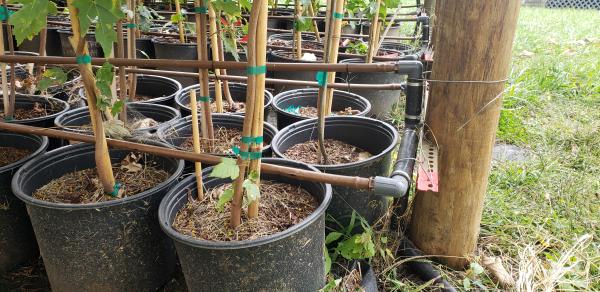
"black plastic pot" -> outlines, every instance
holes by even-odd
[[[395,104],[400,102],[401,90],[385,90],[363,89],[351,89],[348,91],[364,97],[370,102],[372,107],[371,109],[370,116],[380,119],[387,119],[392,111]],[[401,83],[406,79],[404,75],[393,73],[395,72],[372,72],[368,73],[358,72],[354,72],[350,73],[340,72],[338,77],[349,83],[356,84],[384,84]],[[364,59],[347,59],[339,62],[343,64],[351,64],[364,63]]]
[[[14,47],[17,47],[16,43],[16,39],[14,38],[14,34],[12,38],[10,38],[9,39],[7,26],[6,22],[2,22],[3,29],[4,45],[4,49],[6,51],[4,52],[9,51],[9,44],[8,40],[11,39],[13,43]]]
[[[189,93],[193,88],[197,93],[199,97],[199,89],[201,85],[197,84],[186,87],[179,91],[175,98],[176,106],[181,112],[183,116],[187,116],[191,115],[191,110],[189,106]],[[229,88],[232,98],[234,102],[245,102],[246,96],[247,84],[241,83],[229,82]],[[265,95],[264,116],[267,117],[269,107],[272,102],[273,98],[272,94],[269,91],[265,90]],[[214,82],[209,83],[209,88],[210,96],[214,98]],[[245,114],[244,113],[230,113],[233,115],[237,115],[242,116]],[[223,99],[225,102],[225,98],[223,95]]]
[[[380,48],[383,49],[395,50],[400,52],[404,55],[408,55],[417,53],[418,50],[419,49],[409,44],[393,42],[383,42]]]
[[[175,106],[174,99],[177,93],[181,90],[182,86],[177,80],[167,77],[155,75],[151,75],[137,74],[137,81],[136,94],[152,97],[151,99],[143,101],[138,101],[135,103],[146,103],[159,104],[169,106]],[[86,100],[85,90],[82,87],[79,91],[79,96],[84,100]]]
[[[314,88],[310,88],[306,89],[299,89],[282,92],[274,97],[273,105],[276,113],[278,129],[282,129],[296,122],[311,119],[289,111],[288,108],[293,107],[302,107],[306,106],[317,107],[318,103],[318,89]],[[350,107],[355,110],[359,110],[361,112],[357,116],[365,116],[371,111],[371,103],[366,99],[356,94],[338,90],[334,90],[333,93],[332,112],[344,110],[345,108]]]
[[[173,108],[164,105],[145,103],[128,103],[127,106],[128,119],[143,118],[149,118],[153,119],[159,123],[157,126],[137,129],[132,134],[136,137],[147,137],[156,133],[157,129],[162,125],[168,124],[173,122],[180,118],[180,113]],[[92,131],[80,129],[81,126],[91,124],[88,107],[82,107],[66,112],[56,117],[54,123],[58,128],[62,130],[85,134],[92,134]]]
[[[14,196],[11,190],[11,180],[14,172],[25,163],[29,160],[45,152],[48,145],[48,137],[12,133],[8,132],[0,132],[0,147],[12,147],[30,150],[32,153],[25,158],[8,165],[0,166],[0,274],[3,274],[24,263],[34,259],[39,255],[38,249],[34,233],[24,204]]]
[[[111,201],[89,204],[69,204],[48,202],[36,199],[31,196],[34,191],[52,180],[70,172],[95,167],[93,145],[80,144],[68,146],[46,153],[26,163],[13,177],[12,188],[16,196],[26,204],[51,286],[54,291],[155,291],[170,279],[174,270],[176,260],[172,242],[160,231],[157,220],[157,210],[161,199],[175,183],[183,168],[183,161],[149,155],[145,157],[148,161],[156,162],[155,166],[168,172],[170,176],[166,181],[153,188],[133,196]],[[110,150],[112,162],[121,161],[129,152],[122,150]]]
[[[367,177],[378,176],[389,176],[392,159],[392,153],[397,146],[398,140],[398,133],[391,125],[375,119],[351,116],[326,117],[325,128],[325,138],[338,140],[363,149],[374,155],[370,158],[357,162],[335,165],[313,165],[323,172],[343,175]],[[337,186],[333,186],[333,200],[327,212],[344,226],[347,226],[353,210],[363,217],[371,224],[384,215],[387,209],[388,201],[386,197],[376,195],[369,191]],[[317,139],[317,119],[311,119],[295,123],[279,131],[272,142],[273,153],[277,157],[285,157],[284,153],[291,147],[297,144]]]
[[[273,73],[273,77],[279,79],[289,80],[308,81],[316,81],[316,71],[277,71]],[[267,56],[269,62],[297,63],[319,63],[321,62],[300,61],[283,55],[290,52],[279,50],[275,50],[269,52]],[[295,89],[306,88],[306,86],[287,85],[273,84],[275,94],[285,91]]]
[[[73,34],[71,30],[63,29],[59,29],[58,32],[61,40],[62,56],[67,57],[75,57],[76,55],[74,50],[69,41],[69,39]],[[95,57],[104,57],[104,53],[99,42],[97,42],[95,36],[94,32],[87,33],[85,38],[87,42],[89,53],[90,56]]]
[[[402,22],[397,22],[393,24],[392,24],[386,36],[389,36],[398,37],[402,36]],[[362,25],[362,31],[367,34],[370,30],[370,22],[364,22],[360,25]],[[381,26],[381,36],[383,36],[383,34],[387,28],[387,24]]]
[[[136,58],[139,59],[154,59],[156,58],[154,45],[152,39],[150,38],[137,38],[136,41]],[[125,49],[124,54],[126,58],[128,57],[128,53]],[[124,38],[124,42],[126,45],[127,41],[127,37]],[[116,53],[116,43],[115,45],[115,55]]]
[[[236,60],[232,53],[228,52],[224,52],[224,57],[225,61],[227,61],[246,62],[247,60],[246,54],[244,50],[243,49],[239,51],[238,52],[239,60]],[[227,73],[228,75],[239,76],[247,76],[247,74],[246,70],[242,69],[227,69]],[[267,74],[271,74],[268,71]]]
[[[46,116],[36,118],[20,120],[12,120],[9,122],[13,123],[26,125],[46,128],[50,128],[54,126],[54,119],[61,114],[69,110],[69,105],[67,102],[54,98],[35,95],[16,94],[15,101],[15,109],[22,108],[33,108],[34,104],[38,103],[51,113]],[[54,138],[50,138],[48,149],[51,150],[62,146],[63,142],[61,139]],[[3,104],[0,104],[0,110],[4,111]]]
[[[321,203],[315,212],[298,224],[280,233],[254,240],[231,242],[218,242],[195,239],[181,234],[171,227],[177,213],[187,202],[190,195],[195,196],[197,191],[195,177],[189,176],[172,188],[160,205],[159,216],[161,227],[174,241],[188,288],[192,291],[316,291],[323,287],[325,278],[323,249],[324,245],[325,211],[331,199],[331,186],[323,184],[303,181],[274,175],[262,174],[262,180],[273,180],[303,187]],[[316,171],[316,169],[304,164],[288,160],[274,159],[263,159],[264,163],[268,163]],[[212,178],[205,175],[203,184],[207,188],[212,188],[228,182],[230,180]]]
[[[186,43],[184,44],[165,41],[159,38],[152,39],[154,45],[155,55],[157,59],[165,59],[188,60],[198,60],[197,48],[197,44],[193,43]],[[187,86],[198,83],[198,78],[192,77],[175,77],[176,80],[180,82],[183,86]],[[158,67],[159,70],[167,70],[183,72],[196,72],[199,71],[193,68],[171,67]]]
[[[293,33],[278,33],[280,34],[275,34],[271,35],[268,37],[268,41],[275,40],[293,41],[294,37]],[[303,41],[316,41],[316,36],[313,34],[307,32],[303,32],[301,35]]]
[[[46,56],[62,56],[62,46],[60,36],[59,32],[58,34],[59,27],[47,27],[46,46]],[[39,52],[39,34],[34,36],[32,40],[25,39],[18,47],[19,51]]]

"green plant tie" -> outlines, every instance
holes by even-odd
[[[207,14],[208,12],[208,8],[205,6],[202,6],[198,7],[194,7],[194,12],[198,14]]]
[[[5,6],[0,6],[0,21],[7,21],[12,14],[14,14],[14,11],[11,11],[4,7]]]
[[[326,87],[327,85],[327,72],[323,71],[320,71],[316,73],[316,80],[320,88],[321,87]]]
[[[80,55],[82,56],[77,56],[76,59],[77,64],[90,64],[92,59],[90,55]]]
[[[334,18],[337,19],[342,19],[344,15],[342,14],[344,13],[334,12],[333,15]]]
[[[14,120],[14,117],[10,116],[6,116],[5,118],[4,116],[4,121],[6,122],[10,122]]]
[[[263,136],[255,136],[257,137],[249,136],[244,136],[241,138],[241,142],[245,144],[259,144],[263,142]]]
[[[266,74],[267,70],[266,64],[262,66],[251,66],[247,67],[247,74],[249,75],[253,75]]]
[[[110,194],[110,196],[115,197],[117,197],[120,189],[121,189],[122,185],[123,184],[117,183],[116,182],[113,188],[113,190]]]
[[[211,98],[207,96],[197,96],[196,99],[196,101],[201,102],[210,102],[211,100]]]
[[[138,26],[134,23],[127,23],[126,26],[126,28],[128,28],[132,29],[137,27]]]
[[[257,160],[261,158],[262,157],[262,153],[261,151],[253,152],[247,152],[241,151],[239,147],[235,146],[233,148],[232,146],[232,151],[237,155],[238,155],[244,160]]]

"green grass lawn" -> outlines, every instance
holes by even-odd
[[[478,256],[474,258],[472,268],[465,272],[450,271],[441,266],[449,280],[461,290],[483,288],[495,290],[501,288],[495,284],[489,271],[479,269],[483,255],[499,257],[516,283],[514,290],[529,291],[571,290],[600,291],[600,64],[600,12],[592,10],[569,10],[522,7],[513,52],[513,61],[497,135],[498,143],[514,144],[522,148],[529,154],[526,161],[494,161],[482,221]],[[396,278],[389,274],[380,275],[389,290],[410,291],[421,289],[430,289],[429,285]]]

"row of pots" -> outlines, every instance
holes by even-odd
[[[64,147],[45,153],[48,138],[0,132],[0,146],[29,147],[33,153],[27,158],[0,169],[1,187],[5,188],[8,209],[0,209],[0,215],[7,216],[0,228],[4,240],[0,255],[1,269],[6,270],[37,254],[37,249],[33,237],[37,240],[52,287],[58,291],[105,290],[109,291],[140,290],[155,290],[170,278],[175,267],[176,257],[173,247],[174,242],[188,287],[193,291],[240,290],[240,281],[245,283],[241,290],[276,290],[315,291],[324,285],[323,247],[324,241],[325,211],[340,220],[350,215],[354,208],[371,222],[383,214],[388,200],[369,193],[334,186],[333,190],[327,185],[300,181],[279,176],[264,175],[264,178],[301,186],[313,194],[320,204],[319,208],[304,221],[283,232],[256,240],[235,242],[213,242],[200,240],[181,235],[171,227],[175,215],[189,199],[188,191],[194,191],[195,181],[192,175],[177,182],[183,174],[184,162],[162,157],[148,156],[171,176],[155,188],[133,196],[113,201],[83,205],[52,203],[32,198],[32,192],[49,181],[72,171],[94,167],[94,146],[79,144]],[[366,176],[387,175],[398,136],[394,128],[380,121],[362,117],[329,117],[326,124],[326,136],[360,147],[376,155],[364,161],[342,165],[308,165],[287,160],[266,158],[265,162],[331,173]],[[282,157],[285,150],[295,144],[316,138],[316,121],[312,119],[289,125],[274,136],[271,148],[277,157]],[[205,177],[205,185],[208,189],[229,181]],[[126,155],[127,151],[111,150],[112,162],[118,162]],[[242,121],[243,117],[231,115],[215,115],[217,120],[230,121]],[[182,128],[189,127],[190,119],[182,119],[177,125]],[[25,212],[25,204],[35,233],[34,237]],[[15,199],[8,186],[12,174],[12,192],[20,201]],[[160,141],[154,144],[170,147]]]

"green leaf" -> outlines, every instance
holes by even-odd
[[[339,239],[343,234],[339,232],[332,232],[327,235],[325,240],[325,244],[329,244]]]
[[[79,21],[81,28],[81,37],[84,37],[87,33],[93,21],[96,21],[96,39],[101,45],[105,55],[109,55],[113,48],[113,44],[116,40],[116,31],[114,30],[114,26],[118,20],[124,17],[124,13],[121,9],[121,0],[74,0],[73,5],[79,9]]]
[[[114,117],[115,116],[121,112],[125,103],[124,101],[119,99],[120,100],[115,101],[112,106],[111,109],[111,113]]]
[[[57,8],[55,4],[48,0],[19,0],[17,1],[10,1],[10,3],[19,3],[23,4],[23,7],[9,17],[9,23],[13,25],[14,29],[13,30],[14,35],[17,40],[17,44],[19,45],[26,39],[30,40],[42,30],[46,25],[46,21],[48,14],[57,14]]]
[[[254,171],[251,171],[248,175],[248,179],[254,182],[256,182],[257,181],[259,177],[258,172],[253,170]]]
[[[333,279],[328,281],[326,285],[323,288],[318,291],[320,292],[328,292],[335,291],[335,288],[337,288],[341,282],[342,280],[342,278],[338,278],[340,279]]]
[[[68,75],[60,68],[48,68],[42,75],[42,79],[38,82],[37,89],[41,91],[47,90],[50,86],[54,85],[58,85],[62,84],[67,81]]]
[[[484,272],[484,268],[482,266],[475,262],[471,262],[473,263],[470,263],[470,268],[476,276],[477,275],[482,274]]]
[[[234,56],[235,60],[239,62],[240,60],[239,54],[237,48],[236,42],[234,38],[229,34],[223,34],[224,33],[221,34],[224,46],[226,52],[229,52]]]
[[[239,168],[237,164],[235,159],[229,158],[222,158],[221,163],[215,165],[210,175],[211,177],[226,178],[230,178],[234,181],[239,175]]]
[[[463,281],[463,288],[468,291],[469,290],[471,289],[471,282],[469,278],[464,278]]]
[[[173,23],[178,23],[184,21],[185,17],[182,12],[178,14],[176,13],[171,15],[170,20]]]
[[[259,187],[256,183],[249,179],[245,179],[243,183],[243,187],[246,191],[246,196],[249,204],[254,201],[260,197],[260,191]]]
[[[215,11],[221,11],[230,16],[234,16],[241,17],[241,9],[237,2],[238,1],[224,0],[214,0],[210,3]]]
[[[232,200],[234,193],[233,189],[226,189],[219,197],[219,199],[216,205],[216,209],[220,212],[223,212],[225,204],[226,204]]]
[[[311,29],[312,29],[312,22],[311,20],[304,17],[300,17],[294,21],[294,30],[297,31],[307,31]]]
[[[326,246],[324,244],[323,248],[323,252],[325,260],[325,272],[326,276],[330,272],[332,263],[331,259],[329,255],[329,252]]]

